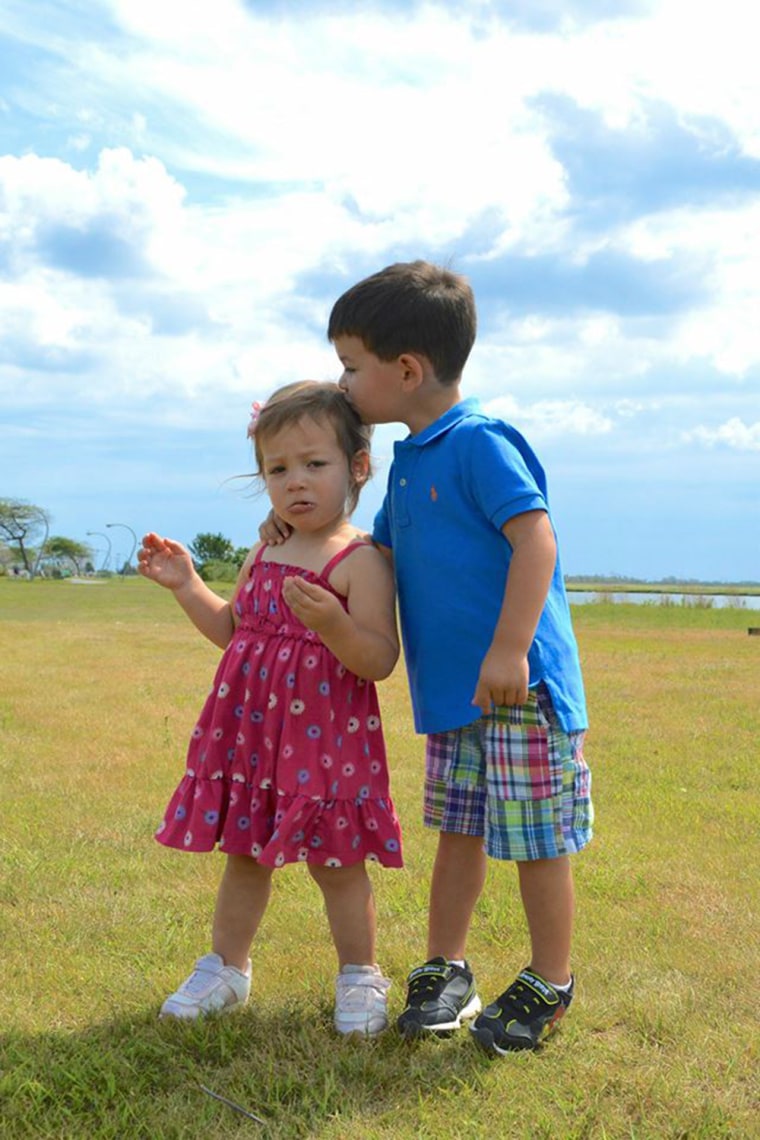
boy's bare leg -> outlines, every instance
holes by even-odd
[[[430,891],[428,937],[428,959],[439,956],[448,960],[465,958],[466,941],[474,908],[481,893],[486,878],[487,860],[482,837],[468,836],[450,832],[440,832]]]
[[[521,894],[530,935],[532,956],[530,966],[542,977],[553,984],[564,985],[570,981],[570,954],[574,913],[574,893],[572,872],[569,856],[517,863]]]
[[[364,965],[375,965],[376,943],[376,919],[374,899],[371,883],[364,863],[360,862],[349,867],[331,868],[315,865],[309,865],[310,874],[322,891],[328,919],[341,970],[345,964]]]
[[[240,855],[229,855],[218,892],[212,930],[212,950],[221,956],[226,964],[245,972],[247,965],[250,947],[265,911],[270,896],[272,868],[263,866],[251,857]]]

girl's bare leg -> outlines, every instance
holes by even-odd
[[[373,891],[364,863],[360,862],[349,867],[331,868],[309,864],[309,872],[321,890],[340,968],[347,964],[362,965],[375,965],[376,943],[376,918]]]
[[[449,959],[465,959],[466,941],[474,908],[483,888],[487,869],[487,860],[482,837],[474,837],[448,832],[440,832],[430,891],[428,938],[428,959],[439,956]]]
[[[240,855],[229,855],[218,891],[212,929],[212,950],[223,958],[226,965],[231,965],[242,971],[246,970],[250,947],[265,911],[270,896],[272,868],[260,865],[254,858]]]

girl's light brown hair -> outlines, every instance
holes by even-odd
[[[356,480],[353,473],[352,462],[357,452],[366,452],[369,456],[372,430],[371,426],[363,424],[357,414],[348,402],[336,383],[306,380],[289,384],[275,391],[261,408],[252,432],[258,477],[264,477],[262,441],[307,417],[319,423],[328,422],[333,428],[338,445],[346,457],[350,480],[347,507],[349,515],[355,509],[363,483]]]

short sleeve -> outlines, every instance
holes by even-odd
[[[374,542],[391,549],[393,545],[391,534],[390,524],[388,514],[388,497],[387,492],[384,500],[374,519],[372,537]]]
[[[468,452],[467,476],[469,483],[468,490],[482,512],[497,529],[501,529],[506,522],[517,515],[532,510],[548,510],[544,472],[537,459],[524,439],[507,425],[494,421],[481,422],[471,436]]]

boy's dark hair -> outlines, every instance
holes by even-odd
[[[327,334],[330,341],[342,336],[355,336],[361,339],[366,349],[384,361],[392,360],[409,351],[423,355],[431,362],[439,382],[450,385],[459,379],[475,339],[477,324],[476,309],[472,289],[465,278],[449,270],[421,260],[408,263],[396,263],[364,279],[346,291],[336,302],[330,315]]]
[[[370,452],[372,427],[363,424],[336,384],[332,382],[305,380],[289,384],[275,391],[261,408],[255,425],[250,431],[253,440],[258,476],[263,477],[263,462],[262,441],[306,417],[319,422],[326,421],[333,427],[338,445],[345,456],[351,472],[351,462],[356,453],[362,451]],[[346,508],[349,514],[355,509],[363,483],[355,481],[352,474]]]

